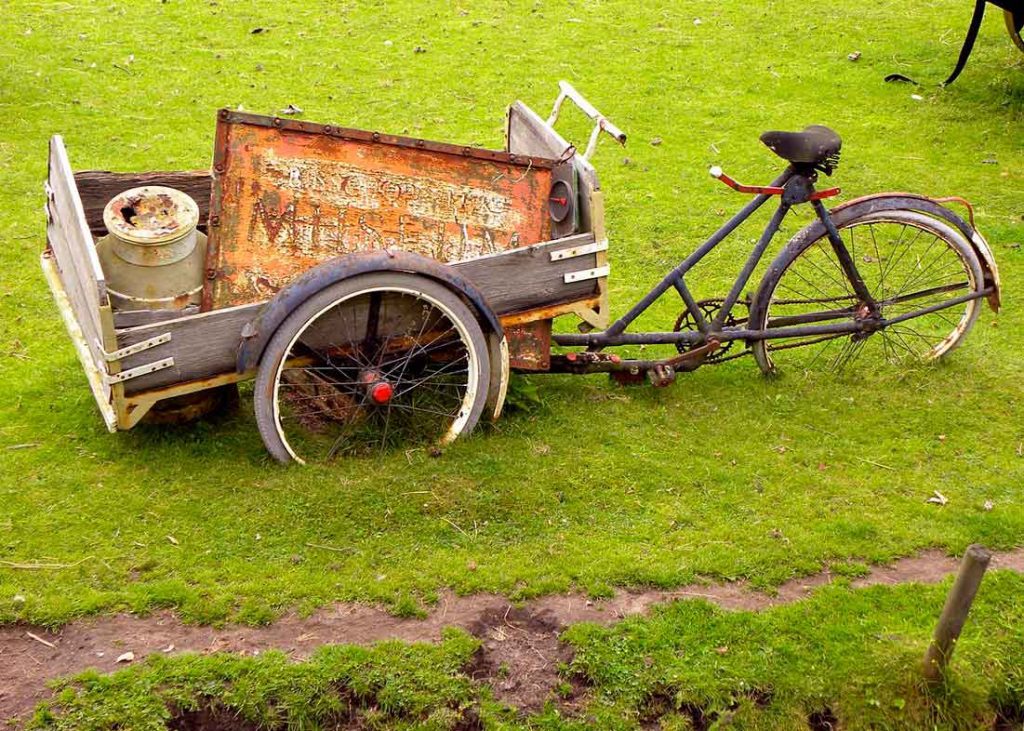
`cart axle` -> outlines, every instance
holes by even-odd
[[[378,405],[383,405],[389,403],[393,396],[395,391],[394,387],[382,374],[375,370],[365,370],[360,373],[359,382],[366,388],[366,394],[371,402]]]
[[[370,387],[369,392],[370,397],[373,402],[379,405],[387,404],[393,396],[394,390],[393,386],[389,383],[385,382],[377,382]]]

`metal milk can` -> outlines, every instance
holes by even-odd
[[[108,290],[114,310],[180,309],[200,302],[207,244],[206,236],[197,230],[199,209],[195,201],[182,191],[162,186],[145,186],[124,191],[109,201],[102,216],[109,234],[97,241],[97,252],[106,280]]]

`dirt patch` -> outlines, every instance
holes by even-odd
[[[172,612],[159,612],[145,617],[123,614],[96,617],[70,623],[53,632],[23,624],[0,626],[0,718],[6,719],[28,713],[37,702],[50,695],[44,681],[53,678],[78,673],[90,667],[108,673],[127,666],[116,659],[131,650],[135,663],[152,654],[204,653],[227,652],[252,656],[270,649],[280,650],[296,660],[303,660],[324,644],[369,644],[388,639],[437,642],[445,626],[468,628],[488,612],[502,612],[510,605],[506,599],[492,595],[477,595],[458,598],[449,594],[443,596],[436,610],[423,620],[398,618],[375,606],[339,603],[306,618],[288,613],[268,626],[231,626],[219,628],[183,624]]]
[[[836,731],[838,728],[838,719],[831,708],[826,707],[822,709],[811,713],[808,717],[808,726],[811,731]]]
[[[735,713],[742,705],[741,699],[745,699],[757,708],[764,709],[770,705],[774,697],[774,691],[770,688],[755,688],[736,692],[730,705],[723,709],[710,709],[700,704],[692,702],[682,702],[677,704],[677,690],[670,687],[657,689],[644,703],[640,713],[639,721],[643,729],[653,731],[661,729],[666,716],[672,717],[684,716],[689,722],[689,727],[697,731],[706,731],[711,728],[724,728],[730,725]]]
[[[555,701],[560,714],[563,718],[576,719],[582,719],[590,699],[590,684],[586,678],[574,673],[567,678],[560,684],[558,696]]]
[[[662,688],[656,691],[647,699],[641,710],[639,720],[641,727],[645,731],[656,731],[662,728],[662,720],[665,716],[679,714],[689,719],[690,725],[695,731],[707,731],[711,723],[717,720],[717,714],[708,712],[703,706],[693,703],[683,703],[676,708],[675,690]]]
[[[556,665],[569,659],[569,650],[556,639],[565,626],[584,621],[609,624],[631,615],[644,613],[654,604],[685,598],[702,598],[726,609],[756,611],[807,597],[816,587],[832,582],[834,576],[828,571],[785,583],[772,595],[754,591],[745,582],[693,585],[671,590],[620,592],[610,599],[592,600],[577,594],[541,597],[514,608],[505,597],[483,594],[461,597],[446,593],[425,620],[392,617],[382,608],[356,604],[337,604],[304,618],[291,613],[264,627],[234,626],[219,628],[184,625],[169,611],[142,617],[127,615],[101,616],[71,623],[54,632],[27,625],[0,626],[0,718],[7,719],[29,713],[37,702],[48,696],[45,681],[91,668],[107,673],[126,666],[115,661],[130,650],[137,662],[149,654],[186,652],[255,654],[270,649],[279,649],[299,661],[324,644],[370,644],[382,640],[437,641],[444,626],[460,627],[478,636],[485,644],[471,671],[480,680],[491,684],[498,698],[525,709],[540,707],[560,681]],[[853,586],[939,581],[956,570],[958,561],[938,551],[929,551],[884,567],[875,567]],[[991,567],[1024,572],[1024,548],[995,556]]]
[[[558,665],[572,660],[572,651],[558,639],[565,626],[551,610],[536,611],[533,607],[516,608],[509,606],[503,611],[489,610],[466,629],[481,639],[482,644],[467,671],[474,680],[489,684],[498,700],[525,711],[539,710],[560,681]]]
[[[167,731],[259,731],[258,725],[241,718],[234,713],[220,706],[213,705],[194,710],[175,712],[167,723]]]

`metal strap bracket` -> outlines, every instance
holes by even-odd
[[[46,200],[43,205],[45,215],[48,227],[53,221],[53,216],[50,205],[54,200],[55,195],[53,189],[50,185],[49,181],[44,181],[44,191]]]
[[[117,361],[129,356],[136,354],[171,341],[172,335],[168,332],[110,352],[103,350],[102,346],[97,342],[97,345],[102,352],[106,361],[111,362]]]
[[[551,252],[550,257],[551,261],[558,261],[607,250],[608,248],[608,239],[604,239],[592,243]]]
[[[610,264],[598,267],[574,272],[564,273],[564,283],[568,284],[571,283],[604,277],[608,275],[610,271]]]
[[[103,374],[103,380],[108,386],[118,383],[122,383],[137,377],[145,375],[173,366],[174,362],[174,358],[165,358],[152,363],[140,366],[114,374]]]

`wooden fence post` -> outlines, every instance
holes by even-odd
[[[923,668],[925,678],[931,685],[941,681],[943,671],[951,658],[957,640],[965,623],[970,608],[992,556],[988,550],[977,544],[973,544],[966,549],[955,580],[950,590],[934,633],[933,639],[925,655]]]

